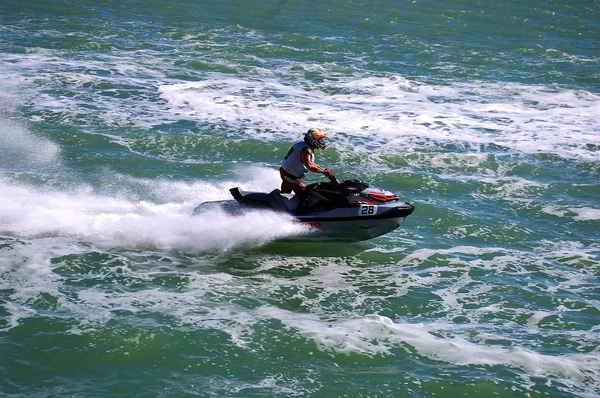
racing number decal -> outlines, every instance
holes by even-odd
[[[377,214],[377,206],[375,205],[361,205],[359,208],[358,215],[361,216],[371,216]]]

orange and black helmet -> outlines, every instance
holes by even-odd
[[[308,144],[314,149],[326,149],[325,138],[329,137],[319,129],[315,128],[310,128],[304,137],[304,141]]]

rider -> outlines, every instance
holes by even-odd
[[[281,190],[282,193],[291,193],[292,191],[301,199],[297,208],[297,213],[304,210],[309,196],[304,183],[302,179],[308,171],[321,173],[331,179],[334,178],[330,169],[322,167],[314,162],[314,149],[325,149],[326,145],[324,139],[329,137],[319,129],[311,128],[304,136],[304,140],[293,145],[290,149],[282,162],[280,170],[280,175],[282,179]]]

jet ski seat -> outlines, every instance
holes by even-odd
[[[284,194],[283,195],[279,189],[275,189],[269,193],[255,192],[247,192],[243,191],[237,187],[230,189],[230,192],[236,201],[252,207],[262,208],[269,207],[276,211],[282,211],[287,212],[293,210],[297,207],[299,199],[294,195]]]

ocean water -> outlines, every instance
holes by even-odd
[[[10,397],[480,397],[598,397],[600,388],[600,0],[548,0],[373,1],[359,0],[176,1],[4,0],[0,2],[0,395]],[[230,186],[266,191],[279,187],[278,165],[288,149],[311,126],[330,134],[329,147],[315,159],[342,178],[359,178],[394,192],[417,207],[399,230],[362,243],[305,243],[307,233],[289,217],[256,212],[235,220],[218,213],[191,218],[192,209],[202,201],[227,199]]]

